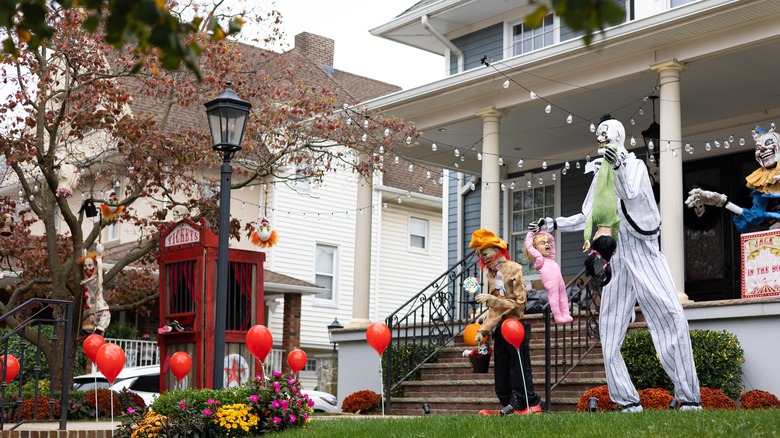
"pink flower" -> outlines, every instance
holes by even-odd
[[[209,409],[205,409],[202,411],[204,416],[210,416],[211,414],[211,410]]]
[[[185,409],[186,407],[185,402],[183,401],[179,403],[179,407],[182,409]]]
[[[292,383],[293,385],[296,381],[295,377],[291,377],[288,382],[288,384],[292,385]]]
[[[287,410],[289,407],[288,402],[286,400],[282,400],[281,402],[281,406],[282,410]]]
[[[289,415],[290,423],[294,423],[296,421],[296,417],[293,415],[291,414]]]
[[[132,407],[128,407],[127,410],[128,413],[131,414],[135,413],[135,411]]]
[[[251,394],[250,399],[253,403],[257,403],[259,401],[259,397],[256,395],[252,395]]]
[[[276,425],[277,424],[282,422],[282,419],[278,417],[275,416],[273,419],[273,421]]]
[[[275,399],[272,403],[272,405],[273,407],[278,409],[280,406],[279,402],[276,400]]]
[[[275,389],[275,392],[280,392],[280,386],[279,382],[273,382],[273,385]]]
[[[142,338],[145,339],[149,339],[150,337],[151,336],[147,333],[143,335]]]
[[[315,402],[313,400],[309,399],[307,404],[308,404],[309,407],[313,407],[315,404]]]
[[[279,377],[283,374],[282,373],[278,371],[274,371],[273,374],[274,377]]]
[[[219,403],[212,399],[209,399],[207,402],[208,405],[214,405]]]

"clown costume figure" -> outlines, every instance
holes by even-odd
[[[528,233],[525,240],[525,253],[528,260],[534,263],[534,268],[539,272],[543,286],[547,292],[551,311],[557,324],[564,324],[574,321],[569,312],[569,306],[565,283],[562,277],[560,268],[556,260],[555,242],[553,236],[544,229],[536,233],[532,232]]]
[[[93,251],[76,261],[83,268],[83,278],[80,284],[82,285],[84,294],[84,309],[82,315],[82,333],[84,336],[94,333],[102,335],[110,323],[111,317],[108,305],[103,296],[102,275],[102,257]]]
[[[524,314],[526,302],[526,292],[522,274],[522,265],[510,261],[506,242],[487,229],[479,229],[472,234],[470,247],[475,249],[484,278],[481,294],[476,295],[475,300],[478,304],[485,304],[489,310],[475,337],[476,344],[481,344],[483,339],[492,333],[494,341],[494,378],[496,395],[504,408],[499,411],[481,410],[478,415],[523,415],[542,413],[540,398],[534,391],[531,370],[529,347],[531,330],[530,324],[522,324],[526,334],[518,352],[503,336],[501,329],[503,321],[510,318],[520,321]]]
[[[772,123],[769,132],[758,126],[752,131],[752,136],[755,142],[755,157],[761,167],[746,177],[746,186],[752,190],[753,206],[749,208],[740,207],[728,201],[726,195],[711,191],[695,188],[690,191],[685,203],[689,208],[702,209],[704,205],[711,205],[725,208],[735,214],[732,221],[739,232],[746,232],[757,227],[772,229],[780,227],[780,182],[780,169],[777,165],[780,151],[780,134],[775,132],[776,125]]]
[[[620,221],[616,252],[611,261],[613,278],[602,290],[599,324],[599,330],[610,397],[625,412],[642,412],[639,395],[628,372],[620,350],[637,301],[649,328],[660,362],[674,385],[674,395],[680,410],[701,410],[699,384],[694,361],[688,325],[666,260],[659,250],[660,215],[645,164],[624,148],[625,131],[623,125],[615,119],[602,121],[597,130],[599,136],[607,136],[610,143],[618,145],[618,149],[602,148],[603,158],[596,160],[595,166],[611,166],[614,172],[614,182]],[[529,229],[535,232],[542,228],[564,231],[583,231],[586,216],[591,213],[594,196],[600,173],[596,171],[580,213],[569,217],[545,218],[530,224]]]

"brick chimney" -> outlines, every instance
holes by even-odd
[[[318,65],[322,65],[332,67],[334,58],[334,48],[335,44],[333,39],[306,32],[302,32],[295,36],[295,49],[299,50],[304,55]]]

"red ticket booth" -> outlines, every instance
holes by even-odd
[[[161,323],[173,327],[172,331],[158,335],[161,359],[161,372],[160,391],[183,388],[213,388],[213,366],[223,367],[223,388],[238,386],[259,374],[260,362],[253,357],[245,345],[246,333],[253,325],[263,324],[264,294],[263,264],[266,256],[263,252],[234,249],[229,250],[228,290],[218,297],[226,301],[227,310],[224,357],[220,362],[213,357],[215,333],[214,323],[217,275],[218,236],[210,231],[203,220],[199,223],[184,219],[161,233],[160,239],[159,274],[159,306]],[[192,358],[193,365],[188,375],[179,382],[169,368],[170,356],[179,351],[187,352]]]

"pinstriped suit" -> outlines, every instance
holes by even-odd
[[[659,250],[658,239],[660,217],[644,163],[622,149],[621,154],[622,163],[615,171],[615,183],[618,200],[617,210],[621,220],[616,254],[611,258],[612,280],[603,288],[599,324],[610,398],[621,407],[639,402],[639,396],[627,371],[620,349],[637,300],[650,330],[654,345],[664,369],[674,384],[674,395],[681,403],[700,403],[699,381],[696,374],[687,322],[665,258]],[[564,231],[583,231],[585,224],[585,218],[591,211],[598,172],[594,172],[594,177],[580,214],[554,219],[547,218],[548,227]]]

